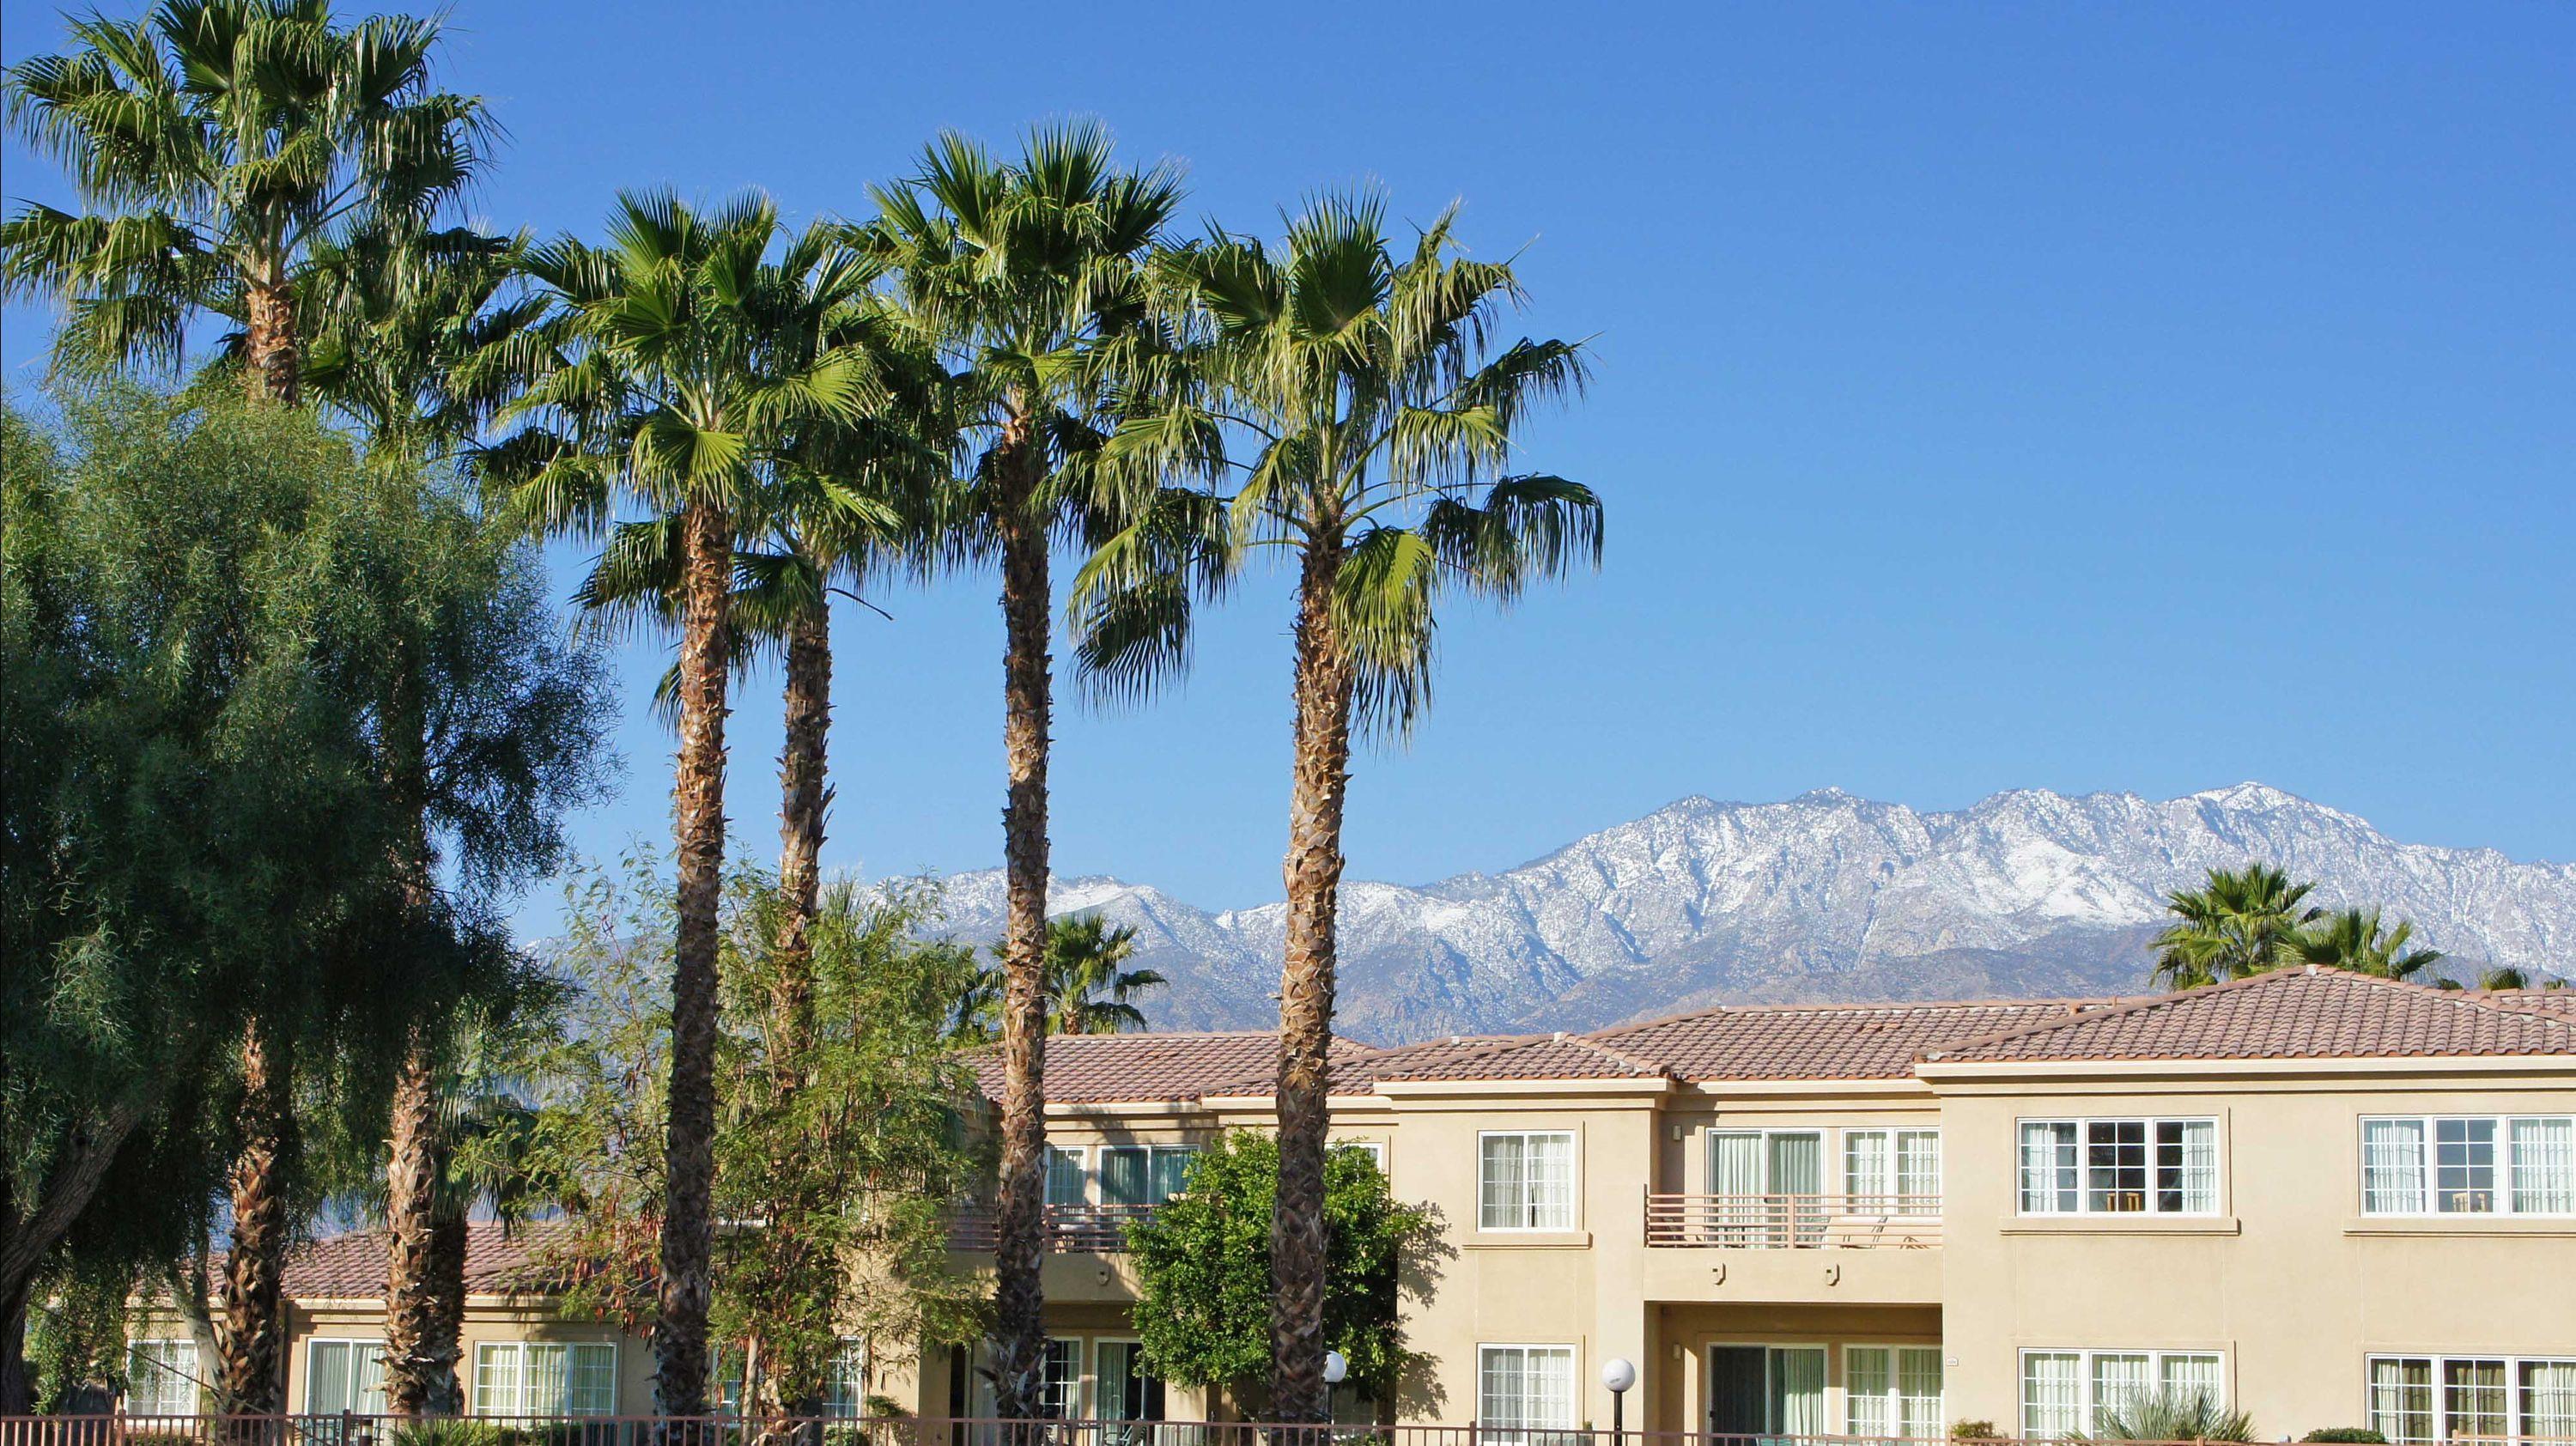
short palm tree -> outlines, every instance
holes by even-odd
[[[1273,1224],[1274,1407],[1284,1421],[1322,1419],[1326,1063],[1331,1037],[1344,804],[1354,723],[1400,740],[1427,704],[1437,599],[1455,589],[1503,600],[1600,554],[1603,510],[1590,489],[1554,476],[1509,473],[1516,426],[1535,404],[1579,390],[1586,368],[1578,343],[1523,339],[1491,352],[1488,335],[1523,293],[1511,265],[1458,255],[1446,213],[1402,247],[1390,238],[1378,195],[1320,197],[1292,220],[1279,247],[1222,231],[1157,256],[1152,272],[1162,335],[1138,365],[1139,392],[1103,466],[1133,523],[1105,538],[1072,594],[1081,663],[1110,696],[1140,694],[1174,673],[1187,657],[1191,596],[1216,589],[1249,549],[1275,549],[1296,567],[1293,762],[1278,1089],[1280,1175]],[[1205,490],[1161,484],[1176,472],[1206,481]]]
[[[933,143],[913,179],[874,193],[881,214],[863,233],[868,247],[898,272],[900,294],[960,384],[962,429],[975,456],[947,509],[956,554],[999,553],[1005,642],[1006,872],[1004,1087],[997,1235],[995,1362],[998,1407],[1004,1417],[1031,1418],[1044,1412],[1043,1193],[1046,1154],[1042,1099],[1052,621],[1051,544],[1098,501],[1085,490],[1104,431],[1121,339],[1138,316],[1135,265],[1179,203],[1178,175],[1168,168],[1118,170],[1110,137],[1097,125],[1077,124],[1031,132],[1016,159],[1002,160],[955,134]]]
[[[2348,908],[2327,914],[2318,924],[2301,931],[2288,945],[2298,961],[2382,978],[2409,979],[2443,959],[2442,951],[2410,946],[2412,924],[2403,920],[2384,930],[2379,909]]]
[[[94,15],[69,22],[79,50],[23,60],[6,75],[5,116],[31,144],[62,159],[79,190],[82,213],[33,204],[0,227],[0,278],[13,294],[52,293],[69,307],[56,355],[77,367],[176,363],[192,317],[213,312],[242,322],[249,395],[291,404],[299,398],[304,335],[298,292],[319,252],[353,229],[419,230],[476,175],[488,126],[480,99],[432,89],[429,75],[441,32],[435,20],[379,15],[343,27],[321,0],[163,0],[130,23]]]
[[[675,521],[680,562],[679,743],[675,781],[677,926],[667,1160],[655,1350],[657,1406],[666,1415],[700,1414],[708,1377],[706,1322],[711,1286],[714,1063],[731,584],[737,532],[796,462],[807,431],[859,417],[883,389],[867,351],[843,338],[838,319],[867,298],[870,269],[822,228],[787,236],[770,201],[753,196],[702,214],[667,192],[622,194],[601,248],[567,237],[529,249],[525,269],[550,306],[546,315],[481,361],[519,379],[522,388],[502,413],[523,428],[482,453],[481,465],[508,514],[535,532],[603,533],[621,501]]]
[[[2151,978],[2179,990],[2250,976],[2299,961],[2303,931],[2324,915],[2322,908],[2301,906],[2315,886],[2308,883],[2292,884],[2280,869],[2257,862],[2235,871],[2211,869],[2200,889],[2178,891],[2169,901],[2168,912],[2178,918],[2151,942],[2158,955]]]
[[[1150,990],[1167,986],[1168,980],[1154,969],[1125,967],[1135,950],[1135,927],[1108,925],[1100,915],[1092,913],[1049,920],[1046,960],[1046,1017],[1049,1034],[1104,1034],[1147,1030],[1148,1020],[1135,1001]],[[986,965],[969,974],[954,1011],[956,1037],[964,1042],[989,1043],[998,1035],[1005,990],[1003,970]]]

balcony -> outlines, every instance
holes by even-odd
[[[1942,1243],[1941,1203],[1938,1196],[1791,1194],[1732,1195],[1647,1193],[1645,1203],[1645,1234],[1647,1246],[1736,1249],[1929,1249]]]
[[[1126,1231],[1129,1224],[1152,1215],[1152,1205],[1084,1205],[1051,1205],[1044,1208],[1045,1233],[1044,1248],[1051,1253],[1121,1253],[1127,1249]],[[997,1219],[992,1207],[980,1205],[961,1208],[951,1214],[949,1249],[966,1253],[989,1254],[997,1249]]]

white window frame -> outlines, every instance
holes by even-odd
[[[2423,1352],[2391,1351],[2368,1353],[2365,1358],[2362,1422],[2380,1430],[2373,1375],[2380,1364],[2423,1363],[2429,1367],[2430,1435],[2387,1434],[2392,1446],[2432,1446],[2455,1439],[2496,1440],[2562,1440],[2525,1435],[2523,1428],[2529,1414],[2523,1368],[2530,1365],[2560,1365],[2576,1367],[2576,1354],[2523,1354],[2487,1352]],[[2450,1421],[2450,1401],[2445,1385],[2445,1366],[2467,1362],[2501,1362],[2504,1366],[2506,1431],[2497,1436],[2454,1438]]]
[[[1041,1182],[1043,1203],[1048,1208],[1072,1208],[1091,1204],[1096,1201],[1096,1173],[1092,1167],[1090,1147],[1084,1146],[1062,1146],[1049,1144],[1045,1161],[1045,1171]],[[1054,1200],[1052,1186],[1059,1157],[1070,1159],[1078,1185],[1077,1198],[1070,1200]]]
[[[1811,1440],[1818,1435],[1832,1435],[1838,1402],[1847,1400],[1847,1376],[1837,1374],[1837,1354],[1830,1344],[1815,1341],[1730,1339],[1706,1341],[1698,1350],[1697,1358],[1703,1394],[1703,1412],[1712,1406],[1715,1353],[1720,1350],[1747,1350],[1763,1352],[1764,1362],[1766,1421],[1772,1399],[1778,1392],[1777,1372],[1780,1353],[1795,1352],[1818,1356],[1820,1432],[1796,1433],[1783,1426],[1775,1430],[1767,1426],[1757,1434],[1765,1438],[1781,1437],[1781,1446],[1789,1440]],[[1794,1128],[1787,1133],[1805,1133]]]
[[[1718,1139],[1729,1137],[1759,1137],[1763,1143],[1761,1158],[1763,1180],[1758,1195],[1788,1195],[1794,1193],[1777,1189],[1779,1182],[1772,1178],[1771,1140],[1776,1137],[1813,1137],[1817,1142],[1819,1195],[1837,1194],[1847,1162],[1834,1130],[1817,1125],[1717,1125],[1708,1128],[1703,1147],[1703,1170],[1710,1173],[1711,1193],[1715,1193],[1713,1170]]]
[[[1047,1346],[1064,1345],[1070,1348],[1071,1365],[1065,1388],[1066,1398],[1057,1409],[1057,1419],[1070,1421],[1086,1419],[1090,1390],[1088,1337],[1076,1335],[1050,1335],[1044,1338]],[[1042,1398],[1047,1389],[1044,1367],[1045,1363],[1042,1347],[1040,1383]]]
[[[2516,1123],[2563,1123],[2576,1134],[2576,1115],[2545,1112],[2487,1114],[2463,1112],[2440,1112],[2419,1114],[2371,1114],[2359,1118],[2356,1140],[2358,1213],[2373,1218],[2453,1219],[2482,1216],[2562,1219],[2576,1217],[2576,1197],[2567,1209],[2522,1210],[2516,1207],[2519,1161],[2513,1136]],[[2443,1122],[2484,1121],[2495,1127],[2491,1208],[2484,1210],[2443,1210],[2441,1204],[2438,1129]],[[2415,1124],[2421,1131],[2413,1194],[2422,1207],[2414,1210],[2378,1209],[2373,1206],[2368,1138],[2371,1125],[2382,1124]]]
[[[1912,1215],[1938,1215],[1941,1210],[1947,1156],[1941,1130],[1936,1126],[1886,1125],[1842,1128],[1839,1132],[1837,1180],[1847,1200],[1876,1198],[1896,1208],[1896,1213]],[[1851,1188],[1855,1142],[1873,1138],[1884,1139],[1890,1189],[1874,1197],[1857,1195]],[[1902,1139],[1906,1136],[1930,1137],[1935,1168],[1929,1193],[1905,1190]]]
[[[2213,1115],[2159,1115],[2035,1116],[2015,1118],[2012,1137],[2012,1165],[2016,1213],[2021,1216],[2082,1217],[2117,1219],[2158,1216],[2166,1218],[2215,1218],[2225,1214],[2228,1184],[2226,1136],[2223,1118]],[[2143,1134],[2145,1176],[2140,1211],[2098,1210],[2094,1208],[2095,1183],[2089,1136],[2094,1126],[2138,1124]],[[2160,1125],[2208,1125],[2212,1152],[2208,1209],[2160,1209]],[[2034,1208],[2028,1195],[2024,1136],[2032,1126],[2072,1126],[2075,1131],[2075,1208],[2060,1209],[2055,1202],[2054,1169],[2045,1204]]]
[[[2220,1407],[2227,1408],[2233,1402],[2231,1352],[2221,1347],[2099,1347],[2043,1346],[2021,1348],[2016,1357],[2014,1434],[2028,1439],[2032,1435],[2029,1420],[2030,1357],[2037,1356],[2075,1356],[2078,1363],[2076,1408],[2079,1418],[2075,1429],[2088,1435],[2098,1433],[2097,1411],[2101,1403],[2094,1398],[2097,1357],[2146,1356],[2151,1390],[2159,1388],[2165,1377],[2168,1360],[2176,1358],[2213,1358],[2217,1363]],[[2057,1439],[2053,1432],[2038,1439]]]
[[[1385,1141],[1374,1139],[1345,1139],[1332,1141],[1329,1148],[1354,1150],[1367,1154],[1382,1173],[1386,1170],[1387,1149]],[[1481,1148],[1480,1144],[1480,1171],[1481,1167]]]
[[[373,1347],[380,1360],[384,1352],[385,1343],[382,1338],[315,1336],[306,1340],[304,1408],[308,1415],[326,1410],[314,1403],[314,1385],[316,1378],[315,1347],[327,1345],[344,1345],[356,1347]],[[385,1391],[381,1380],[375,1394],[379,1400],[372,1410],[360,1404],[365,1394],[356,1390],[354,1378],[350,1383],[351,1411],[361,1415],[379,1415],[388,1413],[384,1400]],[[359,1358],[353,1353],[350,1359],[353,1368]]]
[[[1478,1232],[1489,1234],[1529,1234],[1562,1233],[1582,1228],[1582,1148],[1580,1131],[1570,1129],[1480,1130],[1477,1137],[1476,1174]],[[1528,1156],[1527,1143],[1541,1138],[1564,1140],[1567,1154],[1567,1197],[1562,1221],[1531,1219],[1538,1213],[1529,1193],[1526,1169],[1520,1184],[1523,1219],[1517,1223],[1496,1224],[1490,1216],[1489,1183],[1486,1173],[1486,1141],[1498,1138],[1515,1138],[1524,1141],[1524,1162]]]
[[[1506,1442],[1527,1442],[1534,1433],[1575,1430],[1581,1417],[1583,1361],[1580,1345],[1569,1342],[1478,1342],[1475,1348],[1475,1403],[1473,1419],[1483,1440]],[[1528,1379],[1528,1363],[1533,1352],[1563,1353],[1567,1366],[1565,1401],[1567,1419],[1563,1422],[1534,1422],[1494,1423],[1485,1417],[1485,1388],[1487,1357],[1493,1353],[1515,1352],[1522,1356],[1524,1382]]]
[[[1204,1153],[1203,1146],[1182,1142],[1139,1142],[1135,1143],[1105,1143],[1097,1147],[1088,1178],[1089,1197],[1104,1208],[1111,1208],[1106,1198],[1106,1175],[1109,1155],[1121,1152],[1133,1152],[1144,1156],[1144,1178],[1148,1207],[1162,1202],[1153,1199],[1157,1162],[1166,1157],[1196,1157]]]
[[[862,1338],[844,1337],[838,1341],[834,1358],[827,1370],[823,1408],[825,1416],[837,1419],[854,1419],[866,1416],[870,1365],[867,1343]],[[833,1398],[835,1384],[846,1369],[855,1387],[855,1399],[849,1402],[847,1410],[836,1409]]]
[[[127,1409],[128,1414],[152,1417],[198,1415],[205,1403],[204,1371],[206,1363],[198,1360],[193,1338],[139,1338],[128,1341],[125,1363],[128,1378]],[[137,1356],[149,1349],[157,1353],[145,1357],[156,1371],[177,1377],[187,1398],[185,1408],[175,1411],[162,1409],[164,1403],[156,1398],[148,1408],[134,1406],[131,1391],[131,1383]],[[183,1367],[170,1360],[170,1356],[184,1349],[188,1363]]]
[[[1937,1439],[1948,1432],[1946,1405],[1948,1366],[1943,1347],[1939,1343],[1862,1341],[1842,1344],[1842,1431],[1848,1435],[1865,1435],[1870,1439]],[[1852,1403],[1860,1398],[1851,1385],[1853,1375],[1852,1354],[1857,1351],[1885,1351],[1889,1366],[1888,1391],[1879,1398],[1884,1402],[1890,1429],[1884,1432],[1863,1432],[1853,1418]],[[1929,1353],[1942,1379],[1942,1392],[1932,1399],[1930,1431],[1910,1434],[1903,1430],[1903,1353],[1910,1351]]]
[[[476,1342],[474,1350],[472,1374],[468,1381],[469,1413],[476,1416],[496,1416],[500,1418],[568,1416],[612,1416],[617,1414],[621,1384],[621,1352],[617,1341],[577,1341],[534,1339]],[[526,1397],[527,1353],[533,1348],[562,1349],[566,1352],[565,1373],[567,1396],[558,1409],[530,1409],[535,1404],[521,1399],[517,1410],[495,1413],[486,1409],[482,1367],[487,1353],[509,1352],[516,1354],[519,1378],[511,1394]],[[597,1411],[577,1409],[570,1397],[573,1350],[606,1350],[609,1354],[609,1399],[604,1408]]]

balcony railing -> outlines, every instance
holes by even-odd
[[[1648,1193],[1645,1208],[1646,1243],[1651,1247],[1864,1249],[1869,1248],[1919,1249],[1937,1246],[1942,1242],[1941,1202],[1937,1195],[1719,1194]]]
[[[1154,1209],[1149,1205],[1058,1205],[1045,1207],[1045,1249],[1057,1253],[1113,1253],[1127,1250],[1126,1231],[1130,1223],[1149,1217]],[[991,1253],[997,1248],[997,1219],[991,1207],[979,1206],[960,1209],[951,1215],[950,1249],[970,1253]]]

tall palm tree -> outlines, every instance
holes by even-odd
[[[1580,390],[1586,366],[1578,343],[1523,339],[1492,352],[1488,336],[1523,293],[1510,265],[1458,255],[1447,212],[1403,249],[1388,237],[1382,197],[1321,196],[1293,218],[1279,247],[1223,231],[1157,256],[1153,272],[1164,343],[1140,365],[1140,395],[1103,466],[1134,522],[1107,538],[1077,579],[1072,600],[1083,668],[1109,696],[1144,692],[1186,661],[1192,591],[1213,591],[1249,548],[1277,549],[1296,566],[1292,801],[1284,874],[1288,899],[1278,1083],[1280,1174],[1272,1227],[1274,1407],[1282,1420],[1322,1420],[1326,1063],[1331,1037],[1343,816],[1353,723],[1400,740],[1427,704],[1437,598],[1452,587],[1504,600],[1601,553],[1602,507],[1590,489],[1555,476],[1507,474],[1516,423],[1536,403]],[[1157,484],[1175,471],[1206,479],[1204,491]]]
[[[1004,1055],[1006,1063],[997,1230],[996,1398],[1004,1417],[1031,1418],[1044,1412],[1043,1229],[1044,1133],[1043,1103],[1045,898],[1048,872],[1047,771],[1052,712],[1050,542],[1089,507],[1090,464],[1102,440],[1120,340],[1141,313],[1134,282],[1137,260],[1166,224],[1181,194],[1174,169],[1117,170],[1108,133],[1093,124],[1034,130],[1009,162],[952,133],[933,143],[913,179],[874,192],[881,215],[864,232],[870,248],[898,271],[901,294],[961,384],[963,431],[979,453],[951,501],[959,551],[999,551],[1005,636],[1006,876]]]
[[[699,1415],[708,1381],[706,1323],[711,1288],[714,1067],[731,577],[737,528],[794,460],[806,428],[856,417],[882,389],[865,349],[842,340],[837,319],[867,297],[869,268],[821,227],[788,237],[766,198],[749,197],[702,214],[666,192],[621,194],[602,248],[568,237],[529,249],[526,270],[551,305],[546,317],[500,347],[491,362],[526,382],[503,414],[527,425],[483,454],[483,464],[511,514],[536,532],[602,533],[622,499],[675,520],[680,560],[679,741],[675,779],[677,924],[667,1158],[655,1348],[657,1407],[665,1415]]]
[[[2412,923],[2400,920],[2392,929],[2383,929],[2380,909],[2349,908],[2329,913],[2317,924],[2298,933],[2287,946],[2297,961],[2383,978],[2410,979],[2445,957],[2440,950],[2410,946]]]
[[[2174,988],[2185,989],[2261,973],[2298,960],[2303,931],[2324,915],[2321,907],[2300,907],[2315,885],[2308,883],[2292,884],[2281,870],[2255,861],[2236,871],[2210,869],[2201,889],[2178,891],[2169,901],[2168,912],[2178,917],[2151,944],[2158,954],[2151,978]]]
[[[76,365],[175,364],[190,320],[203,311],[236,317],[245,324],[246,385],[252,398],[295,403],[301,386],[299,288],[319,249],[353,227],[416,230],[456,196],[479,170],[488,124],[480,99],[432,89],[430,73],[441,31],[436,20],[379,15],[343,27],[322,0],[163,0],[134,22],[93,15],[69,22],[79,50],[23,60],[6,75],[5,116],[32,145],[60,157],[77,185],[82,213],[32,204],[0,227],[0,279],[13,294],[51,292],[70,309],[56,340],[57,356]]]

